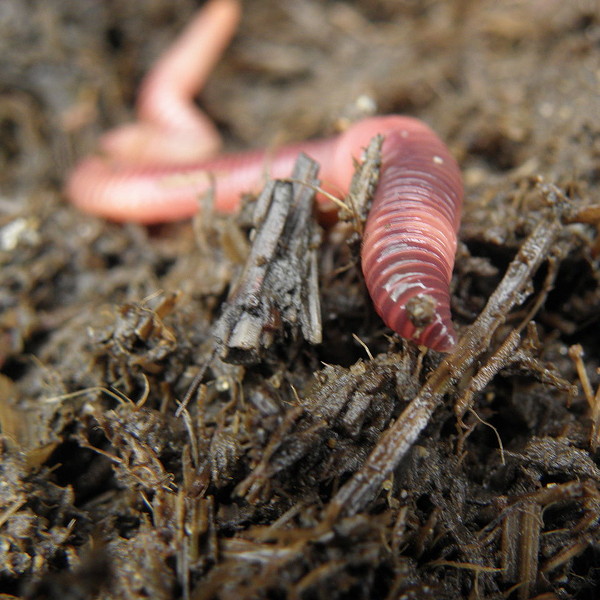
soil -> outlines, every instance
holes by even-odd
[[[366,295],[356,256],[357,243],[348,224],[330,225],[303,243],[318,270],[309,290],[320,289],[322,342],[297,324],[295,311],[265,323],[256,350],[231,359],[220,329],[227,301],[252,244],[248,218],[206,213],[190,222],[151,227],[113,224],[78,212],[60,196],[67,169],[92,149],[101,132],[131,117],[136,90],[145,72],[198,8],[196,1],[3,0],[0,4],[0,450],[0,598],[57,599],[457,599],[594,599],[600,590],[600,243],[600,10],[595,0],[338,0],[245,0],[241,29],[198,101],[221,128],[228,150],[258,147],[330,133],[368,112],[409,114],[427,121],[448,144],[463,169],[466,195],[452,294],[454,320],[464,339],[448,358],[403,342],[383,326]]]

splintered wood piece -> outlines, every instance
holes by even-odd
[[[357,164],[355,173],[352,179],[348,196],[344,210],[340,211],[340,220],[351,220],[354,224],[356,231],[362,235],[364,230],[364,224],[367,218],[379,179],[381,164],[381,150],[384,138],[380,135],[376,135],[371,141],[369,145],[365,150],[361,161]]]
[[[255,227],[252,245],[247,261],[230,294],[219,320],[215,323],[214,332],[220,357],[230,363],[249,364],[257,362],[276,341],[298,338],[299,333],[311,344],[321,343],[322,333],[317,262],[317,251],[320,241],[320,232],[312,217],[315,191],[317,184],[318,164],[305,155],[300,155],[296,163],[291,180],[270,181],[258,198],[253,218]]]

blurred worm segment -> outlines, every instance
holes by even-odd
[[[138,164],[179,163],[198,161],[216,154],[221,147],[220,135],[212,122],[193,102],[194,96],[201,90],[222,53],[235,32],[242,13],[238,0],[211,0],[200,10],[173,44],[157,61],[142,83],[139,93],[136,108],[138,121],[118,128],[105,134],[100,141],[100,149],[111,158]]]
[[[227,212],[238,210],[241,193],[260,190],[266,172],[273,178],[288,177],[299,152],[304,152],[322,165],[320,175],[327,189],[347,193],[354,170],[354,162],[376,134],[384,135],[381,174],[365,230],[362,253],[363,273],[376,309],[386,324],[401,336],[440,351],[449,351],[457,342],[450,316],[449,285],[454,261],[463,191],[459,168],[443,143],[425,124],[413,118],[394,115],[369,118],[355,124],[339,136],[289,145],[269,153],[261,150],[210,157],[219,139],[212,125],[191,101],[236,28],[240,8],[236,0],[211,0],[145,79],[137,108],[142,121],[105,135],[101,144],[105,154],[86,157],[69,176],[65,190],[67,197],[83,210],[117,221],[152,223],[184,219],[197,213],[199,196],[213,188],[216,210]],[[201,155],[193,148],[202,147]]]

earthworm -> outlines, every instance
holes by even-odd
[[[456,343],[456,336],[451,319],[449,289],[457,243],[457,231],[460,224],[463,190],[461,175],[458,166],[446,147],[432,131],[421,123],[412,120],[403,126],[387,132],[382,149],[382,167],[372,206],[366,222],[361,255],[362,267],[366,284],[376,309],[386,324],[400,336],[440,351],[450,351]]]
[[[140,87],[136,104],[137,121],[110,131],[101,138],[100,147],[103,152],[115,159],[141,164],[190,162],[201,160],[217,153],[221,146],[221,140],[217,129],[210,119],[193,102],[194,95],[201,89],[235,31],[240,18],[241,7],[236,0],[211,0],[195,15],[179,37],[161,56],[144,79]]]
[[[151,223],[183,219],[197,213],[199,196],[212,188],[216,210],[230,212],[238,209],[241,193],[259,189],[266,171],[272,177],[288,177],[299,151],[304,152],[320,163],[325,188],[338,194],[347,194],[356,160],[375,135],[383,134],[381,173],[366,226],[361,255],[366,284],[377,311],[387,325],[403,337],[439,351],[449,351],[457,340],[450,317],[449,286],[455,254],[463,191],[459,168],[446,147],[427,125],[414,118],[391,115],[365,119],[338,136],[290,145],[270,153],[261,150],[219,156],[199,161],[170,161],[166,155],[155,162],[139,159],[127,148],[121,153],[104,144],[108,155],[87,157],[78,165],[67,180],[65,194],[83,210],[115,220]],[[159,74],[151,73],[143,87],[145,98],[152,98],[154,85],[178,86],[177,80],[159,72],[174,64],[183,69],[185,54],[197,52],[198,43],[185,37],[174,45],[157,67]],[[231,25],[237,19],[234,0],[211,0],[213,24],[220,13],[213,7],[230,5],[220,17]],[[170,93],[189,114],[194,86],[186,85],[174,91],[162,93],[166,103]],[[162,118],[146,108],[144,102],[138,103],[138,111],[144,112],[147,122],[160,123]],[[212,25],[202,10],[187,31]],[[192,131],[198,143],[211,139],[210,135]],[[167,123],[161,126],[166,130],[179,131]]]
[[[367,119],[356,124],[337,137],[292,145],[275,152],[271,158],[263,151],[225,155],[197,164],[163,167],[138,167],[118,165],[97,157],[85,159],[72,175],[68,183],[67,194],[82,209],[116,220],[150,223],[184,218],[194,214],[198,207],[197,197],[214,185],[216,210],[233,211],[238,208],[241,192],[257,189],[267,165],[273,177],[287,176],[298,153],[303,150],[321,164],[321,176],[333,190],[348,191],[354,168],[353,161],[376,134],[384,134],[381,174],[366,224],[362,250],[362,261],[365,280],[376,309],[387,325],[402,336],[441,351],[450,350],[456,341],[450,317],[448,288],[453,266],[462,198],[462,184],[458,166],[443,143],[424,123],[412,118],[392,115]]]

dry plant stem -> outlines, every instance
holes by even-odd
[[[509,311],[516,305],[522,302],[532,276],[551,251],[562,229],[561,218],[566,209],[566,205],[557,189],[547,185],[543,190],[548,200],[553,203],[553,208],[538,224],[525,241],[509,266],[505,275],[474,324],[462,336],[455,349],[428,378],[421,390],[392,426],[385,432],[359,471],[341,487],[329,505],[327,512],[328,519],[333,520],[340,516],[352,515],[364,509],[380,490],[383,483],[388,479],[423,431],[436,408],[441,404],[444,394],[452,383],[460,379],[468,369],[489,346],[495,331],[504,321]]]
[[[454,411],[461,426],[466,427],[461,419],[467,411],[472,409],[475,394],[483,391],[488,384],[502,369],[515,364],[530,371],[540,381],[567,393],[570,397],[576,395],[577,391],[576,387],[550,370],[539,360],[533,357],[527,347],[535,336],[535,325],[530,321],[527,326],[528,331],[525,337],[521,337],[521,327],[512,330],[497,350],[489,357],[472,378],[468,386],[454,404]],[[527,312],[529,319],[533,318],[536,311],[531,310]],[[535,304],[537,309],[542,305],[537,300]]]
[[[577,344],[570,347],[569,351],[569,355],[573,361],[577,370],[584,394],[590,407],[590,415],[592,422],[592,429],[590,437],[590,447],[595,452],[600,446],[600,386],[594,394],[585,366],[583,359],[584,353],[581,345]]]
[[[502,578],[507,583],[519,582],[512,589],[529,588],[536,572],[543,525],[542,515],[547,506],[567,502],[574,502],[581,506],[586,512],[571,531],[588,532],[598,518],[598,507],[599,493],[593,482],[571,481],[512,497],[499,497],[498,500],[506,504],[499,516],[482,530],[483,538],[479,537],[480,543],[500,525],[501,529],[501,556]],[[581,545],[569,543],[564,549],[559,546],[559,552],[547,558],[541,568],[541,572],[548,572],[556,568],[581,551]],[[524,592],[520,592],[525,598],[529,597]]]
[[[523,505],[520,517],[521,534],[519,538],[519,589],[517,594],[518,600],[527,600],[535,584],[536,576],[538,569],[539,540],[540,536],[541,518],[541,508],[533,503]]]
[[[519,507],[512,507],[505,509],[506,515],[502,523],[502,566],[503,578],[506,583],[518,582],[510,588],[510,592],[518,590],[516,596],[519,600],[527,600],[530,596],[531,589],[535,583],[535,579],[538,568],[538,561],[542,506],[534,500],[520,502]]]
[[[176,416],[181,416],[199,389],[207,368],[217,356],[235,364],[253,364],[273,342],[276,322],[292,331],[292,338],[299,330],[306,340],[313,344],[321,343],[322,333],[316,249],[320,241],[320,235],[311,218],[314,201],[314,191],[318,186],[318,164],[302,153],[296,162],[291,181],[270,180],[257,200],[253,216],[255,233],[251,249],[243,270],[233,288],[219,318],[213,326],[214,347],[194,378],[176,412]],[[288,272],[287,278],[280,275]]]
[[[371,141],[365,150],[361,161],[356,165],[356,169],[351,181],[350,188],[346,201],[339,213],[339,220],[350,221],[356,231],[362,237],[364,233],[364,227],[379,180],[381,165],[381,153],[383,142],[383,136],[377,135]]]
[[[498,349],[477,372],[469,384],[467,388],[454,404],[454,410],[460,425],[465,426],[461,419],[469,409],[472,408],[474,395],[482,391],[498,372],[509,363],[522,342],[519,330],[513,330],[507,337]]]
[[[321,343],[322,334],[316,249],[320,242],[320,234],[315,225],[312,216],[318,169],[318,164],[302,153],[298,158],[292,174],[293,183],[279,180],[268,182],[256,203],[253,218],[255,228],[252,245],[243,270],[232,289],[219,319],[214,325],[213,334],[217,341],[221,358],[228,362],[246,364],[257,362],[261,354],[273,344],[276,330],[284,328],[292,339],[296,338],[299,330],[304,338],[312,344]]]

